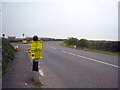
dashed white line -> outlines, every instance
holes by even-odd
[[[120,68],[119,66],[105,62],[94,59],[83,56],[72,53],[64,51],[61,52],[65,53],[75,56],[79,57],[90,60],[96,62],[107,65],[118,68]]]
[[[62,51],[64,53],[68,53],[66,51]]]
[[[74,56],[78,56],[76,54],[70,53],[68,53]]]
[[[56,49],[56,48],[52,46],[48,46],[54,49]]]

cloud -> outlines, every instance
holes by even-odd
[[[39,3],[33,2],[3,2],[3,28],[4,32],[8,34],[8,35],[12,34],[16,34],[16,36],[21,37],[23,32],[30,36],[37,33],[41,36],[53,37],[57,37],[66,38],[70,36],[74,36],[80,38],[82,37],[92,39],[111,39],[109,40],[116,39],[112,37],[116,37],[117,40],[116,32],[117,34],[118,21],[117,23],[118,17],[117,2],[118,0],[70,0],[49,0],[51,1],[44,0],[46,1],[41,0]]]

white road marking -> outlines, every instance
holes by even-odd
[[[88,59],[92,61],[93,61],[107,65],[112,66],[118,68],[120,68],[119,66],[105,62],[94,59],[85,57],[83,56],[78,55],[78,57],[85,58],[83,59]]]
[[[64,53],[68,53],[66,51],[62,51]]]
[[[54,49],[56,49],[56,48],[52,46],[48,46]]]
[[[44,74],[40,68],[39,73],[41,76],[44,76]]]
[[[26,82],[23,84],[28,85]]]
[[[78,56],[76,54],[70,53],[68,53],[74,56]]]
[[[79,57],[90,60],[96,62],[107,65],[118,68],[120,68],[119,66],[105,62],[94,59],[83,56],[72,53],[64,51],[61,52],[65,53],[75,56]]]

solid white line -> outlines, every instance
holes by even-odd
[[[118,68],[120,68],[119,66],[105,62],[94,59],[83,56],[72,53],[64,51],[61,52],[63,52],[71,55],[80,57],[86,59],[96,62],[107,65]]]
[[[41,76],[44,76],[44,74],[40,68],[39,73]]]
[[[112,66],[118,68],[119,68],[119,66],[112,64],[101,61],[95,59],[89,58],[82,56],[79,55],[77,56],[85,59],[89,59],[89,60],[93,61],[107,65]]]

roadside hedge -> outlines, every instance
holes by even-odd
[[[75,45],[80,48],[83,49],[83,48],[87,48],[97,50],[101,50],[106,51],[113,52],[117,53],[115,52],[119,53],[120,51],[120,41],[94,41],[85,39],[81,39],[79,40],[76,38],[70,37],[72,38],[69,38],[63,42],[66,43],[68,45]]]
[[[14,54],[16,51],[14,48],[7,39],[3,38],[2,39],[2,70],[3,74],[4,74],[9,64],[14,58]]]

